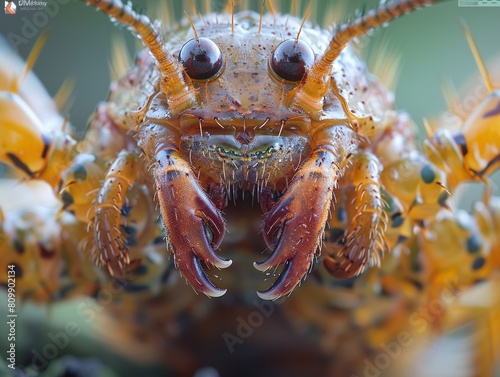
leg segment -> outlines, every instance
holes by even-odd
[[[345,127],[337,126],[321,132],[320,141],[316,145],[312,156],[300,169],[285,193],[275,206],[267,213],[264,228],[264,237],[268,246],[274,249],[272,254],[264,262],[254,263],[254,267],[261,271],[269,270],[285,262],[284,269],[275,283],[266,291],[258,292],[259,297],[270,300],[278,298],[291,292],[300,282],[310,268],[315,253],[321,244],[321,240],[332,202],[332,193],[348,156],[354,151],[356,144],[353,132]]]
[[[387,219],[383,206],[380,189],[380,179],[378,161],[374,155],[364,153],[356,155],[354,163],[346,173],[345,179],[354,185],[354,197],[351,206],[346,206],[347,228],[344,234],[345,240],[340,248],[334,251],[335,255],[326,257],[324,262],[326,267],[333,276],[340,278],[349,278],[361,274],[367,264],[380,264],[380,255],[386,247],[384,236]]]
[[[126,202],[126,195],[128,188],[132,186],[137,179],[141,165],[137,151],[122,151],[107,172],[104,182],[99,192],[97,199],[95,216],[93,222],[96,246],[93,252],[94,258],[106,266],[111,275],[120,277],[126,267],[130,262],[125,235],[121,228],[122,222],[122,210]]]

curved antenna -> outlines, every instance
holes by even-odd
[[[298,107],[312,114],[316,114],[323,108],[323,98],[327,93],[329,89],[332,69],[334,62],[348,44],[356,38],[365,35],[371,30],[382,26],[386,23],[400,16],[427,5],[441,1],[442,0],[401,0],[388,3],[383,2],[379,8],[372,10],[348,23],[339,26],[321,58],[310,68],[303,82],[295,89],[289,93],[289,102],[291,106]]]
[[[166,96],[171,112],[178,113],[197,103],[196,92],[189,78],[184,74],[184,70],[182,66],[168,51],[159,31],[147,16],[136,13],[129,5],[125,5],[119,0],[82,0],[86,3],[104,12],[111,18],[122,24],[130,26],[132,29],[144,43],[156,61],[157,66],[161,75],[160,84],[160,89]]]

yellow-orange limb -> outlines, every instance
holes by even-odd
[[[459,290],[463,290],[472,285],[477,281],[487,277],[491,272],[491,264],[488,260],[489,249],[490,245],[483,239],[483,235],[479,232],[473,218],[463,211],[459,210],[454,213],[444,212],[435,220],[429,221],[426,227],[426,232],[420,232],[419,237],[422,263],[425,271],[425,279],[428,284],[428,293],[431,298],[437,298],[443,290],[453,288]]]
[[[462,130],[463,138],[463,143],[464,163],[466,171],[470,173],[472,178],[481,180],[485,178],[498,168],[500,161],[500,90],[496,90],[489,94],[474,110],[469,116],[465,122]]]
[[[478,98],[473,110],[466,116],[461,131],[451,135],[445,130],[439,130],[442,136],[432,137],[425,141],[426,152],[433,162],[442,163],[447,170],[449,181],[459,182],[468,180],[486,181],[486,178],[496,170],[500,161],[500,91],[495,89],[489,73],[479,52],[478,48],[466,23],[462,21],[463,30],[488,91],[487,95],[484,99]],[[455,178],[458,174],[459,178]]]
[[[447,177],[447,188],[451,191],[455,189],[460,183],[471,179],[471,175],[466,170],[464,164],[463,152],[460,144],[460,138],[458,138],[446,129],[439,129],[433,133],[432,137],[424,140],[423,145],[424,150],[429,160],[438,168],[445,173]]]
[[[71,137],[60,130],[44,131],[46,127],[23,99],[17,94],[6,92],[0,92],[0,131],[2,137],[0,141],[0,161],[5,163],[12,167],[25,178],[37,178],[48,182],[54,189],[58,185],[61,172],[68,167],[76,151],[74,149],[76,143]]]
[[[491,197],[488,201],[476,203],[472,215],[460,210],[451,213],[445,212],[433,220],[429,221],[427,232],[419,234],[419,245],[424,277],[426,284],[425,293],[428,302],[441,302],[447,316],[441,315],[439,321],[435,321],[434,325],[455,326],[465,323],[471,324],[475,330],[473,339],[478,342],[475,351],[478,369],[483,372],[477,375],[491,375],[499,358],[498,349],[500,342],[498,327],[498,316],[500,305],[497,292],[499,283],[500,259],[500,197]]]
[[[449,185],[448,189],[452,190],[457,185],[467,180],[485,181],[492,173],[498,169],[500,161],[500,91],[496,90],[492,92],[476,106],[466,119],[460,132],[452,133],[445,129],[440,129],[430,138],[424,141],[424,148],[427,155],[432,162],[447,174]]]
[[[96,194],[100,186],[100,181],[104,179],[105,173],[104,162],[92,154],[81,153],[72,161],[71,165],[60,174],[58,195],[62,203],[62,210],[72,213],[77,219],[85,223],[89,223],[89,212],[92,208],[95,202]]]
[[[106,174],[105,179],[99,191],[95,205],[95,215],[93,221],[94,235],[96,243],[94,253],[94,258],[101,263],[106,266],[110,274],[114,276],[121,276],[126,267],[130,262],[126,238],[122,228],[123,217],[122,212],[126,202],[127,190],[135,183],[142,168],[140,159],[137,151],[122,151],[113,163]]]
[[[51,146],[51,140],[49,136],[42,131],[44,127],[40,120],[23,99],[19,95],[8,92],[0,92],[0,132],[2,136],[0,140],[0,161],[12,166],[24,176],[30,178],[37,176],[46,166],[48,156]]]
[[[0,161],[9,165],[24,178],[38,178],[46,181],[54,188],[58,185],[60,172],[67,167],[74,155],[73,150],[75,142],[70,136],[65,133],[65,128],[69,128],[67,122],[59,115],[56,105],[31,70],[47,38],[47,34],[43,33],[36,43],[25,63],[5,44],[0,41],[0,50],[2,54],[3,63],[0,69],[0,132],[2,136],[0,142]]]
[[[380,265],[380,260],[384,251],[387,247],[384,235],[387,222],[387,216],[385,212],[380,189],[381,184],[379,162],[375,156],[367,153],[361,153],[355,156],[353,164],[347,171],[345,177],[354,187],[354,197],[351,205],[346,206],[347,226],[345,232],[345,240],[338,250],[333,251],[334,255],[325,257],[325,266],[335,277],[346,278],[356,276],[363,272],[368,263],[372,265]]]
[[[444,172],[424,157],[416,153],[410,153],[402,156],[400,160],[393,163],[385,167],[381,174],[381,181],[386,190],[393,196],[399,199],[404,208],[405,214],[412,221],[422,221],[434,217],[442,208],[448,208],[447,201],[451,193],[447,190],[447,178]]]
[[[496,196],[489,198],[488,202],[478,202],[474,204],[473,214],[479,231],[482,236],[483,242],[487,243],[492,266],[495,270],[500,270],[500,197]]]

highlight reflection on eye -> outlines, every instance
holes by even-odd
[[[221,70],[223,63],[222,54],[220,48],[211,40],[207,38],[201,37],[197,39],[192,39],[185,43],[182,47],[179,53],[179,59],[187,73],[193,80],[204,80],[215,79]]]
[[[308,68],[311,67],[314,62],[314,53],[311,47],[306,43],[302,41],[293,39],[289,39],[280,43],[271,55],[270,62],[270,66],[274,73],[280,78],[287,81],[300,81],[307,71]]]

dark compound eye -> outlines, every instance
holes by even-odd
[[[183,65],[188,75],[195,80],[207,80],[216,77],[217,73],[221,70],[223,63],[221,50],[214,42],[207,38],[200,37],[198,40],[192,39],[184,44],[181,49],[179,55],[179,60]]]
[[[272,71],[280,78],[289,81],[300,81],[305,74],[308,68],[311,67],[314,62],[314,53],[311,47],[306,43],[299,40],[289,39],[280,43],[271,55],[270,64]]]

